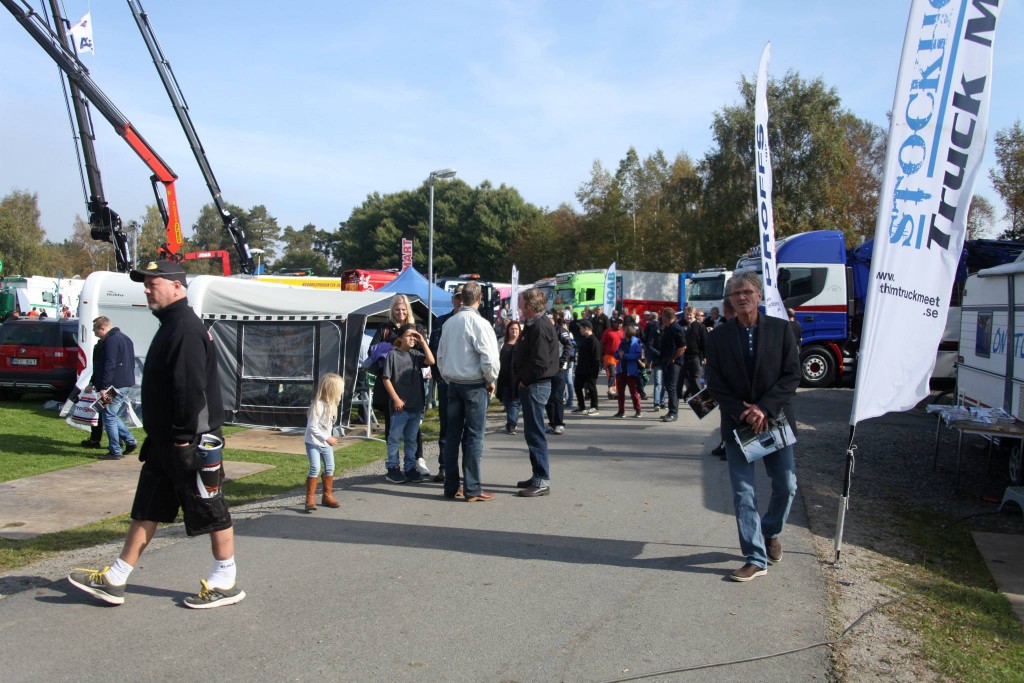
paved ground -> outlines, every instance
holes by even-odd
[[[15,539],[32,538],[41,534],[69,529],[130,511],[141,465],[136,456],[132,455],[117,461],[100,461],[12,481],[0,483],[0,538]],[[237,479],[272,467],[256,463],[225,461],[225,471],[229,479]]]
[[[266,504],[267,514],[236,523],[240,583],[249,596],[238,606],[203,612],[182,608],[181,598],[195,590],[211,564],[205,539],[177,540],[149,550],[131,578],[126,605],[108,608],[61,581],[0,599],[0,670],[9,681],[179,680],[213,676],[222,681],[283,680],[607,681],[680,667],[727,662],[789,650],[828,639],[823,584],[799,495],[785,536],[786,558],[766,576],[746,585],[729,582],[726,573],[741,564],[724,463],[707,454],[718,438],[687,411],[676,424],[663,425],[650,413],[640,420],[617,420],[604,417],[570,419],[565,436],[552,437],[553,495],[531,500],[514,497],[514,483],[530,473],[522,437],[488,434],[484,465],[485,487],[496,494],[494,502],[473,504],[443,500],[439,484],[395,486],[384,482],[381,464],[337,483],[342,509],[303,514],[298,495]],[[667,676],[659,680],[763,681],[822,680],[828,673],[825,647],[765,660]]]

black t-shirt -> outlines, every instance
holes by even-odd
[[[686,346],[686,338],[684,329],[676,321],[662,331],[660,347],[661,355],[661,362],[668,364],[678,349]],[[681,366],[682,363],[682,356],[674,361]]]

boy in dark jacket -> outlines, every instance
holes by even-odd
[[[594,334],[592,325],[589,320],[583,320],[579,323],[581,339],[578,349],[575,390],[577,401],[577,408],[573,413],[585,413],[589,415],[599,415],[598,402],[597,380],[600,372],[602,353],[601,345]],[[590,408],[585,408],[585,399],[589,395]]]

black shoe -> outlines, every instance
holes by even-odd
[[[100,460],[120,460],[124,458],[121,454],[109,453],[109,452],[101,456]]]
[[[423,477],[415,467],[414,467],[405,472],[404,476],[406,481],[410,483],[420,483],[423,481]]]
[[[726,454],[725,448],[723,444],[716,447],[711,451],[711,455],[715,455],[721,457],[725,456]]]
[[[677,414],[667,414],[660,419],[664,422],[672,422],[677,420],[678,418]]]
[[[546,486],[537,487],[533,486],[529,486],[519,491],[517,495],[521,497],[535,497],[546,496],[550,494],[550,488]]]
[[[625,416],[624,411],[619,411],[612,416],[615,418],[624,418]]]
[[[123,451],[123,455],[129,455],[133,453],[138,447],[138,443],[134,442],[126,445]]]
[[[82,447],[89,448],[102,448],[101,440],[86,439],[80,442]]]
[[[442,470],[437,474],[432,477],[432,481],[442,483],[445,481],[445,474],[443,470]]]
[[[388,468],[385,477],[386,481],[397,484],[404,484],[406,480],[399,468],[395,467],[396,468]]]

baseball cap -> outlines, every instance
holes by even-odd
[[[144,267],[140,269],[135,269],[130,272],[130,277],[132,281],[139,282],[144,282],[144,278],[147,276],[161,277],[170,280],[176,280],[187,285],[186,274],[181,265],[169,260],[161,259],[150,262]]]
[[[592,329],[593,327],[591,321],[587,319],[584,319],[579,322],[579,326],[582,328]]]
[[[461,297],[464,286],[463,284],[458,284],[460,285],[456,285],[452,291],[452,296],[459,296]]]

